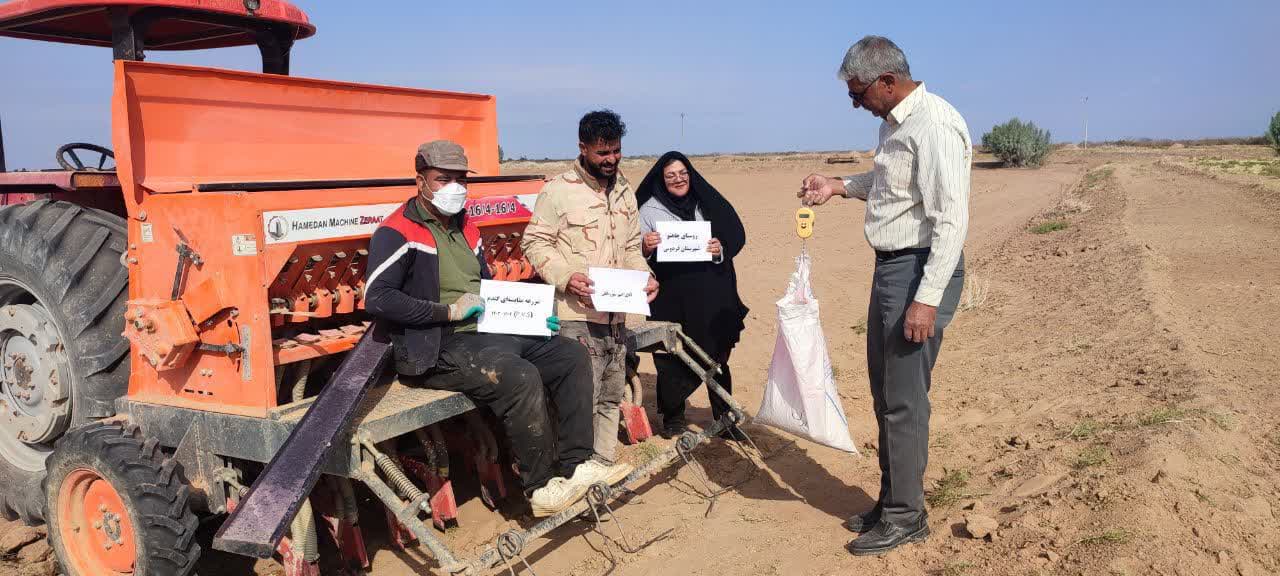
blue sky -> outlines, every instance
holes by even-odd
[[[878,120],[852,108],[835,72],[846,48],[864,34],[884,34],[904,47],[915,76],[962,111],[976,140],[993,125],[1016,115],[1050,129],[1056,141],[1080,141],[1087,94],[1090,140],[1133,137],[1176,138],[1259,135],[1280,104],[1275,24],[1280,21],[1280,2],[1273,0],[1132,2],[1081,0],[1069,2],[992,1],[887,3],[722,1],[578,2],[428,2],[404,0],[354,1],[299,1],[320,31],[293,49],[293,74],[320,78],[489,93],[498,96],[500,140],[509,157],[569,157],[576,153],[576,120],[586,111],[605,106],[620,112],[630,128],[623,152],[648,155],[676,148],[692,153],[873,148]],[[70,140],[109,144],[110,50],[0,39],[0,59],[7,79],[0,93],[0,112],[10,167],[49,168],[55,147]],[[152,60],[251,69],[258,67],[256,50],[235,49],[182,54],[155,53]],[[679,113],[686,113],[683,141]]]

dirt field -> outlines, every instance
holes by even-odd
[[[931,539],[878,558],[853,558],[842,547],[852,536],[839,525],[846,516],[869,509],[878,484],[870,394],[866,385],[863,330],[873,259],[862,236],[862,203],[838,200],[818,210],[815,236],[809,243],[824,325],[851,429],[863,455],[854,457],[764,428],[748,426],[768,464],[761,470],[725,443],[703,448],[699,457],[720,494],[710,514],[698,476],[688,466],[645,486],[618,512],[638,553],[623,553],[585,523],[570,524],[534,546],[529,558],[538,574],[604,575],[691,574],[826,575],[860,573],[889,575],[1036,574],[1270,574],[1280,572],[1280,402],[1280,188],[1271,151],[1254,147],[1061,150],[1039,171],[974,167],[967,260],[971,279],[962,309],[949,331],[935,372],[930,467]],[[732,360],[738,397],[752,412],[759,404],[776,333],[774,301],[781,295],[801,246],[792,231],[793,192],[804,174],[864,171],[870,164],[827,166],[819,154],[774,157],[740,156],[694,160],[698,168],[737,205],[749,232],[749,244],[738,260],[743,298],[752,309],[746,333]],[[386,529],[370,521],[375,576],[422,574],[432,565],[423,553],[395,553],[380,542]],[[504,523],[473,501],[464,506],[463,528],[449,538],[477,545]],[[13,562],[0,565],[3,574],[35,573],[36,545],[3,550]],[[254,568],[209,554],[200,574],[242,574]],[[503,166],[506,173],[554,173],[564,165],[514,163]],[[695,422],[709,418],[706,395],[698,391],[690,415]],[[0,524],[0,548],[10,544],[19,528]],[[638,181],[648,164],[629,160],[623,169]],[[982,540],[969,534],[986,522],[996,530]],[[658,424],[650,387],[647,403],[652,422]],[[256,572],[275,575],[280,570],[262,562]],[[645,360],[645,382],[652,387],[652,364]]]

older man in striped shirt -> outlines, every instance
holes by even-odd
[[[867,364],[879,434],[879,463],[882,475],[878,501],[872,510],[850,517],[845,526],[861,535],[846,546],[855,555],[881,554],[906,543],[925,539],[929,533],[922,480],[927,463],[931,372],[940,350],[944,329],[953,317],[963,286],[963,246],[967,232],[972,146],[965,120],[947,101],[926,91],[925,84],[913,80],[904,54],[889,38],[867,36],[849,48],[838,75],[846,82],[853,105],[883,119],[872,172],[840,179],[814,174],[804,178],[799,196],[809,205],[821,205],[835,195],[866,200],[865,235],[875,252],[876,262],[867,321]]]

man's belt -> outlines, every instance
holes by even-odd
[[[908,248],[890,251],[876,251],[876,257],[877,261],[884,261],[899,258],[905,256],[927,254],[931,251],[931,247],[924,247],[920,248]]]

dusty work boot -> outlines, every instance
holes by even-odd
[[[856,533],[861,534],[868,532],[879,522],[881,514],[881,508],[877,505],[867,512],[850,516],[844,523],[844,527],[849,530]]]
[[[661,436],[666,439],[672,439],[677,438],[684,434],[688,429],[687,422],[683,416],[679,417],[663,418],[663,427],[661,432]]]
[[[919,519],[914,522],[903,525],[894,524],[881,520],[870,530],[847,544],[846,549],[854,555],[859,556],[884,554],[904,544],[926,540],[929,534],[926,515],[922,514]]]
[[[592,485],[598,482],[603,482],[610,486],[616,485],[634,470],[630,464],[620,463],[608,465],[595,460],[589,460],[577,466],[569,482],[583,486],[584,491]]]
[[[535,490],[529,498],[534,517],[545,517],[554,515],[569,508],[586,494],[586,487],[573,483],[562,477],[554,477],[545,485]]]

